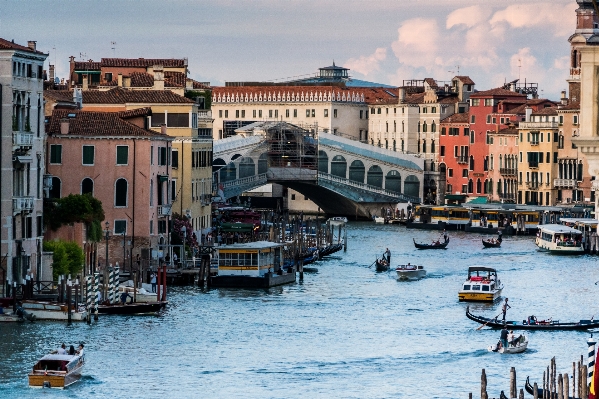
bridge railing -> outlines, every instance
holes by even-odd
[[[329,174],[320,172],[318,174],[318,179],[342,184],[364,190],[370,192],[372,192],[383,195],[396,198],[403,201],[420,202],[420,199],[415,197],[410,196],[400,193],[364,183],[358,182],[352,180]]]

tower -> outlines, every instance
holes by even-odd
[[[580,51],[582,47],[593,45],[599,45],[599,16],[592,0],[577,0],[578,7],[576,11],[576,28],[574,34],[570,36],[568,40],[571,46],[570,61],[570,75],[568,79],[569,89],[569,99],[570,103],[576,103],[580,101],[580,75],[581,69],[580,64],[581,58]]]

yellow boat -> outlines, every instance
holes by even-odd
[[[493,302],[501,296],[503,286],[497,276],[496,270],[492,268],[480,266],[474,266],[468,268],[468,277],[458,294],[459,301],[468,301]]]
[[[29,386],[36,388],[55,388],[62,389],[72,384],[80,379],[81,375],[81,371],[85,362],[83,356],[73,355],[47,354],[43,357],[34,365],[33,369],[29,374]]]

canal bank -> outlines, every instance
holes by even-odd
[[[27,388],[27,371],[41,355],[60,344],[85,342],[87,362],[82,380],[63,393],[48,394],[79,398],[116,396],[134,398],[192,397],[297,398],[310,397],[345,398],[465,398],[469,392],[480,392],[480,370],[484,367],[489,378],[488,392],[496,396],[509,385],[509,368],[517,365],[521,386],[526,375],[539,382],[548,359],[556,355],[559,364],[567,365],[586,351],[587,332],[535,332],[530,335],[529,351],[511,358],[487,351],[488,346],[497,342],[498,332],[485,329],[465,318],[465,305],[457,301],[457,293],[471,265],[493,264],[505,286],[503,294],[512,306],[507,317],[524,320],[528,315],[565,320],[588,319],[598,311],[596,258],[584,255],[558,258],[538,252],[531,237],[507,237],[499,249],[482,249],[479,234],[451,233],[449,248],[443,251],[417,251],[411,241],[428,242],[439,237],[439,232],[408,230],[400,226],[349,222],[348,229],[349,250],[335,254],[327,262],[315,262],[318,273],[305,274],[303,282],[259,290],[185,287],[169,288],[169,305],[162,316],[120,316],[102,317],[90,326],[84,323],[66,327],[64,323],[0,323],[3,344],[0,348],[4,369],[0,377],[0,398],[39,398],[40,391]],[[411,262],[426,265],[428,277],[414,282],[397,282],[395,273],[376,273],[369,265],[388,248],[392,251],[392,264]],[[491,318],[500,312],[500,303],[488,305],[476,304],[470,310]]]

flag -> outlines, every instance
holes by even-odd
[[[599,362],[595,361],[593,375],[591,379],[589,392],[588,399],[599,399],[599,370],[598,363]]]

